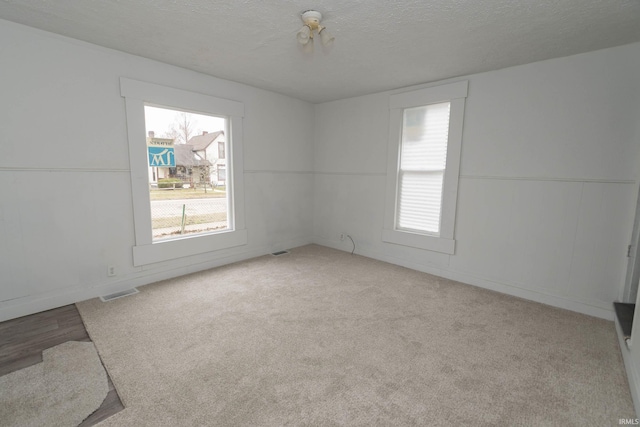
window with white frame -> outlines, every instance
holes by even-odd
[[[242,118],[244,114],[244,105],[240,102],[124,78],[120,78],[121,94],[125,99],[127,119],[135,230],[135,245],[133,249],[134,266],[144,265],[247,244],[247,232],[244,224],[242,138]],[[153,213],[150,187],[164,172],[172,179],[180,180],[180,187],[192,186],[194,166],[206,169],[202,164],[184,166],[184,177],[171,177],[172,167],[150,167],[152,161],[161,162],[156,158],[169,149],[183,148],[189,144],[175,145],[176,138],[171,137],[159,138],[151,137],[148,127],[150,119],[148,114],[145,122],[145,107],[148,111],[150,106],[160,107],[190,114],[197,114],[201,117],[218,117],[223,124],[227,140],[227,179],[224,198],[224,226],[218,226],[211,218],[206,220],[217,226],[204,227],[200,224],[196,233],[176,233],[158,236],[157,227],[158,218]],[[183,206],[180,228],[186,228],[186,206]],[[172,158],[162,159],[163,163],[172,164],[175,176],[179,167],[171,162]],[[211,213],[196,212],[192,216],[196,219]],[[210,182],[210,171],[206,176],[197,178]],[[155,149],[162,143],[166,145]],[[204,190],[211,192],[205,185]]]
[[[455,250],[454,232],[464,108],[468,85],[466,81],[390,95],[390,127],[389,160],[387,172],[387,198],[383,236],[385,242],[452,254]]]
[[[206,151],[200,151],[215,137],[227,128],[227,118],[181,111],[157,106],[145,105],[145,123],[147,135],[147,146],[149,162],[149,187],[153,240],[156,241],[227,230],[229,225],[227,216],[230,196],[225,187],[214,188],[213,183],[216,172],[213,165],[206,157]],[[225,142],[220,140],[219,145],[224,146]]]

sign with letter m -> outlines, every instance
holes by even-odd
[[[175,167],[175,155],[173,147],[164,147],[148,146],[148,152],[149,166],[164,167]]]

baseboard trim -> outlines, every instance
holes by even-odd
[[[55,290],[51,292],[0,302],[0,322],[44,311],[86,300],[123,291],[134,287],[138,287],[173,278],[269,254],[275,251],[303,246],[312,243],[310,238],[302,238],[271,245],[263,245],[244,252],[231,255],[225,255],[203,262],[169,268],[161,271],[155,271],[143,270],[125,277],[120,280],[107,283],[92,284]]]
[[[356,254],[431,274],[448,279],[513,296],[555,307],[568,310],[611,321],[614,320],[615,314],[612,307],[608,308],[562,297],[521,288],[510,284],[497,282],[458,271],[447,270],[433,265],[428,265],[411,262],[376,251],[372,251],[358,246]],[[314,243],[340,250],[350,252],[340,241],[321,238],[316,236],[313,240]]]
[[[351,252],[351,246],[339,241],[335,241],[318,237],[304,239],[295,239],[275,245],[265,245],[237,254],[219,257],[208,261],[151,272],[144,270],[118,281],[56,290],[49,293],[14,299],[0,303],[0,321],[16,318],[113,293],[204,270],[269,254],[275,251],[297,247],[313,243],[347,252]],[[415,263],[374,251],[358,246],[356,253],[371,258],[464,283],[544,304],[608,320],[614,320],[615,314],[613,310],[557,296],[540,293],[454,271],[447,270],[433,266]]]

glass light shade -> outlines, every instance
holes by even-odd
[[[305,54],[312,54],[314,51],[314,45],[313,38],[310,38],[308,43],[304,44],[302,49]]]
[[[310,28],[306,25],[301,28],[297,34],[297,38],[298,42],[304,45],[308,44],[310,40],[311,32]]]
[[[321,39],[322,43],[325,47],[328,47],[332,45],[335,39],[331,34],[327,32],[326,28],[323,28],[320,32]]]

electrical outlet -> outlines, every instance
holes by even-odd
[[[116,271],[115,266],[111,265],[110,264],[107,268],[107,275],[110,277],[116,276]]]
[[[343,241],[344,241],[346,233],[344,233],[344,232],[340,234],[340,240]]]

